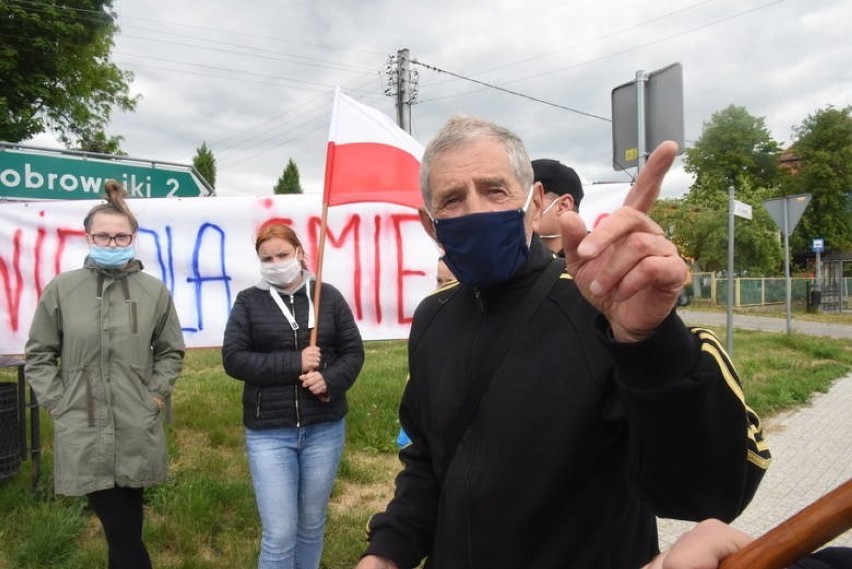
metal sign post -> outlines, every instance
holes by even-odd
[[[763,205],[775,223],[782,231],[784,239],[785,265],[785,289],[787,320],[786,327],[788,335],[792,332],[791,283],[789,243],[789,235],[794,230],[811,199],[811,194],[800,194],[763,201]]]
[[[821,254],[824,250],[824,239],[820,238],[814,238],[812,244],[812,251],[816,254],[815,277],[814,291],[821,292]]]
[[[790,264],[789,243],[790,221],[788,200],[783,200],[783,225],[782,230],[784,237],[785,265],[785,288],[786,310],[786,328],[788,335],[792,333],[791,314],[791,277]]]
[[[647,158],[646,138],[645,95],[646,83],[648,78],[643,69],[636,72],[635,86],[636,84],[636,104],[637,126],[637,173],[643,168]]]
[[[729,356],[733,356],[733,325],[734,265],[734,245],[735,223],[735,208],[734,187],[730,185],[728,189],[729,199],[728,226],[728,260],[727,291],[726,348]]]
[[[752,209],[750,205],[735,199],[735,190],[733,186],[729,186],[728,191],[729,196],[728,229],[728,266],[727,295],[727,337],[726,348],[729,355],[733,354],[733,317],[734,295],[734,277],[735,267],[734,260],[735,238],[735,217],[740,217],[751,220],[752,218]]]
[[[650,151],[665,140],[674,140],[678,145],[680,154],[684,148],[683,77],[682,67],[678,62],[653,72],[637,71],[634,80],[614,88],[611,95],[612,113],[613,164],[614,170],[623,170],[635,166],[641,170]]]

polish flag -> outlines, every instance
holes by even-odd
[[[323,202],[329,206],[360,202],[387,202],[415,208],[423,206],[419,185],[419,169],[424,147],[398,126],[386,115],[373,108],[359,103],[344,94],[337,87],[332,113],[327,154],[324,195]]]

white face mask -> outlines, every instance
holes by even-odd
[[[543,209],[540,215],[544,215],[559,203],[559,202],[561,198],[557,198],[552,201],[551,202],[548,206]]]
[[[548,212],[555,206],[560,202],[561,198],[557,198],[552,201],[548,206],[543,209],[540,215],[543,216]],[[559,234],[541,234],[538,236],[542,239],[555,239],[562,236]]]
[[[295,257],[280,263],[269,262],[265,263],[261,263],[261,274],[264,280],[269,283],[276,286],[283,287],[293,284],[300,275],[302,270],[300,262]]]

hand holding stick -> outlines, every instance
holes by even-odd
[[[852,526],[852,478],[822,497],[737,552],[727,558],[719,565],[719,569],[782,569],[841,534]]]

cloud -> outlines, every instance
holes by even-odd
[[[202,142],[210,144],[219,165],[217,186],[221,195],[269,194],[290,157],[297,162],[306,192],[322,192],[327,131],[334,85],[340,85],[356,99],[395,117],[393,100],[385,95],[387,58],[408,47],[419,79],[419,103],[412,107],[412,132],[424,144],[453,112],[481,116],[509,127],[524,138],[533,157],[554,157],[574,166],[586,179],[626,181],[630,176],[612,169],[610,94],[614,87],[633,79],[638,68],[649,72],[679,61],[683,66],[686,139],[695,140],[712,113],[732,104],[745,106],[752,115],[763,116],[775,139],[789,143],[791,127],[825,105],[846,106],[852,98],[852,48],[846,27],[852,19],[852,3],[841,0],[695,0],[684,6],[660,0],[642,2],[578,0],[525,3],[509,0],[462,2],[443,0],[428,2],[303,0],[281,3],[250,1],[237,6],[226,0],[188,0],[166,3],[150,0],[115,0],[122,32],[117,38],[114,61],[135,74],[133,89],[144,97],[136,113],[115,115],[109,133],[125,136],[124,149],[133,156],[188,164]],[[677,164],[664,185],[664,197],[685,192],[691,180]],[[436,68],[503,87],[553,104],[538,102],[461,79]],[[590,117],[559,107],[567,107],[603,117]]]

